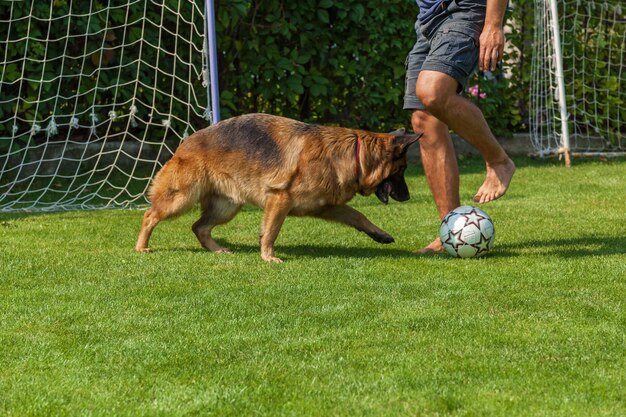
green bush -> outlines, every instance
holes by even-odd
[[[382,130],[408,124],[408,113],[402,109],[406,56],[414,41],[414,20],[418,10],[414,2],[405,0],[367,1],[306,0],[302,2],[233,0],[217,0],[216,5],[216,25],[219,55],[221,113],[223,118],[249,112],[267,112],[312,122]],[[186,67],[174,67],[164,50],[174,51],[174,39],[167,31],[141,30],[141,25],[127,23],[138,22],[145,11],[142,2],[105,11],[103,2],[73,3],[71,21],[67,16],[70,10],[69,2],[58,0],[53,3],[54,18],[49,27],[50,3],[36,3],[32,8],[33,19],[20,19],[32,12],[28,2],[13,3],[11,32],[6,24],[0,30],[0,39],[7,39],[7,64],[3,66],[3,97],[22,97],[16,110],[16,101],[6,101],[1,108],[3,115],[16,114],[20,131],[29,131],[28,121],[40,122],[42,129],[55,111],[55,96],[57,91],[79,95],[74,114],[81,118],[81,125],[89,124],[89,111],[96,104],[101,118],[111,110],[115,98],[115,112],[128,113],[131,100],[142,114],[149,114],[151,106],[162,101],[161,91],[170,91],[173,73],[184,79]],[[496,133],[501,135],[523,127],[523,111],[527,89],[519,71],[517,77],[480,86],[490,94],[487,100],[479,103]],[[179,24],[177,13],[165,13],[162,17],[160,8],[146,8],[149,22],[161,22],[165,29],[176,30],[186,39],[192,29],[197,33],[205,32],[201,22],[193,21],[193,28]],[[158,68],[163,75],[154,81],[149,66],[132,63],[132,54],[124,55],[118,47],[141,39],[144,43],[141,60]],[[190,3],[166,0],[165,6],[188,17],[191,13]],[[176,97],[188,97],[185,83],[173,82]],[[117,84],[133,85],[138,72],[143,84],[138,88],[105,88]],[[188,109],[181,101],[172,103],[173,114],[186,114]],[[195,85],[200,106],[207,95],[201,86]],[[184,59],[190,52],[186,45],[176,52]],[[0,135],[11,135],[7,124],[0,127]],[[61,116],[55,115],[57,124],[70,123]],[[72,37],[68,45],[60,34],[69,33]],[[123,71],[111,71],[106,67],[122,65]],[[23,60],[24,50],[28,50],[28,60]],[[48,60],[47,65],[40,65],[45,55]],[[522,42],[524,37],[517,34],[515,40]],[[116,27],[105,33],[103,27]],[[77,73],[76,77],[57,77]],[[43,94],[35,106],[40,89]],[[161,51],[149,45],[161,45]]]
[[[402,97],[404,89],[404,64],[406,55],[414,40],[413,24],[417,9],[414,3],[405,0],[371,1],[355,1],[308,0],[296,2],[280,1],[253,2],[244,0],[218,1],[217,12],[218,49],[223,52],[219,60],[222,110],[224,117],[248,112],[269,112],[307,121],[351,126],[388,128],[395,124],[404,124],[407,115],[402,110]]]
[[[409,125],[409,114],[402,109],[406,56],[414,41],[414,19],[419,9],[412,0],[303,0],[295,3],[282,0],[217,0],[215,4],[221,109],[222,118],[250,112],[268,112],[311,122],[383,130]],[[111,8],[104,14],[105,1],[72,2],[72,25],[66,17],[47,22],[52,7],[53,16],[67,16],[71,6],[64,0],[55,0],[52,4],[45,2],[32,4],[32,13],[37,19],[21,19],[31,13],[31,2],[0,2],[0,13],[14,19],[9,34],[9,25],[0,25],[0,45],[6,48],[6,63],[0,65],[2,77],[2,121],[16,113],[20,132],[31,129],[29,121],[47,121],[54,113],[56,91],[80,95],[81,99],[74,104],[83,125],[89,124],[89,111],[95,104],[102,115],[109,114],[114,96],[117,104],[115,111],[127,114],[132,99],[141,114],[150,113],[164,102],[161,91],[171,91],[182,100],[170,103],[172,114],[187,115],[190,107],[183,100],[191,99],[193,108],[206,106],[207,94],[200,77],[196,77],[191,98],[186,83],[188,68],[175,63],[165,51],[174,51],[175,39],[167,30],[178,30],[184,40],[203,35],[205,28],[197,13],[192,20],[193,3],[176,0],[164,0],[165,6],[176,13],[161,13],[161,8],[141,2]],[[483,111],[494,133],[499,136],[527,130],[530,71],[534,51],[533,38],[534,0],[516,0],[505,19],[511,29],[507,37],[511,46],[505,53],[503,67],[490,77],[479,73],[470,85],[477,84],[486,97],[468,95]],[[582,80],[574,80],[575,89],[584,97],[586,90],[597,88],[609,89],[609,95],[598,111],[608,116],[618,136],[623,128],[624,79],[597,74],[603,85],[588,85]],[[159,68],[160,76],[155,80],[149,66],[132,63],[130,54],[124,55],[118,46],[143,39],[142,60]],[[594,59],[601,61],[609,54],[623,49],[620,36],[611,36],[615,45],[602,45]],[[581,31],[570,31],[563,43],[589,48]],[[133,83],[138,73],[141,83],[139,88],[106,88],[117,83]],[[201,52],[180,44],[175,48],[182,58]],[[128,25],[143,16],[145,9],[152,26]],[[4,123],[0,128],[0,136],[10,136],[11,125]],[[64,74],[82,74],[75,77],[58,78],[62,62]],[[107,70],[107,64],[124,66],[121,72]],[[179,16],[192,21],[192,26],[180,24]],[[68,44],[62,39],[65,32],[73,36]],[[105,34],[101,31],[104,26],[117,28]],[[201,117],[195,117],[195,125],[206,123]],[[15,101],[6,99],[20,95],[18,108]],[[204,0],[195,0],[198,7],[203,9]],[[30,59],[22,60],[26,49]],[[55,81],[42,85],[40,80]],[[54,61],[49,57],[65,57]]]
[[[402,110],[405,76],[405,59],[415,40],[414,24],[418,9],[414,2],[403,0],[371,1],[349,1],[313,0],[298,2],[275,1],[255,2],[247,0],[220,0],[217,7],[218,50],[223,51],[219,61],[222,112],[224,117],[251,112],[269,112],[308,121],[382,130],[409,123],[409,113]],[[476,81],[487,94],[486,100],[474,100],[481,107],[495,134],[501,136],[525,128],[529,77],[523,74],[530,69],[530,43],[532,30],[510,36],[515,46],[505,57],[505,62],[516,62],[506,70],[512,74],[511,78],[497,77],[489,82],[479,75]],[[517,1],[507,20],[523,21],[527,28],[532,28],[531,1]]]

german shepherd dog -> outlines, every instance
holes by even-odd
[[[261,256],[265,261],[282,262],[275,256],[274,243],[287,215],[316,217],[345,224],[365,233],[379,243],[392,243],[394,238],[373,224],[361,213],[345,204],[357,193],[368,196],[373,193],[385,204],[390,197],[398,201],[409,200],[409,192],[404,178],[407,148],[418,140],[421,135],[407,135],[403,129],[387,134],[345,128],[314,125],[268,114],[249,114],[228,119],[193,134],[180,145],[173,156],[156,175],[147,194],[152,206],[145,213],[135,250],[139,252],[149,251],[148,242],[154,228],[162,220],[175,217],[189,210],[199,201],[201,206],[201,218],[193,224],[192,229],[203,247],[209,251],[230,253],[230,249],[220,246],[211,236],[214,227],[229,222],[244,204],[253,204],[264,209],[260,233]]]

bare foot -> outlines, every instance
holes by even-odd
[[[441,240],[438,238],[432,242],[428,245],[415,253],[417,255],[422,255],[438,253],[443,252],[444,249]]]
[[[508,188],[516,168],[514,163],[509,157],[507,159],[501,162],[493,164],[487,164],[487,172],[485,180],[475,196],[473,197],[473,201],[479,203],[486,203],[494,200],[504,195]]]

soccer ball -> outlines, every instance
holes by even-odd
[[[440,238],[446,251],[452,256],[463,258],[478,257],[483,255],[490,251],[493,245],[495,237],[495,231],[493,222],[489,216],[482,210],[476,207],[470,206],[463,206],[455,209],[448,213],[444,218],[440,227]]]

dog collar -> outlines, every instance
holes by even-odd
[[[361,174],[360,149],[361,146],[359,137],[357,135],[355,147],[356,174],[357,192],[362,195],[365,195],[361,185],[361,180],[360,182]]]
[[[358,136],[357,135],[355,149],[356,170],[356,175],[357,183],[359,183],[361,170],[360,157],[360,140]]]

